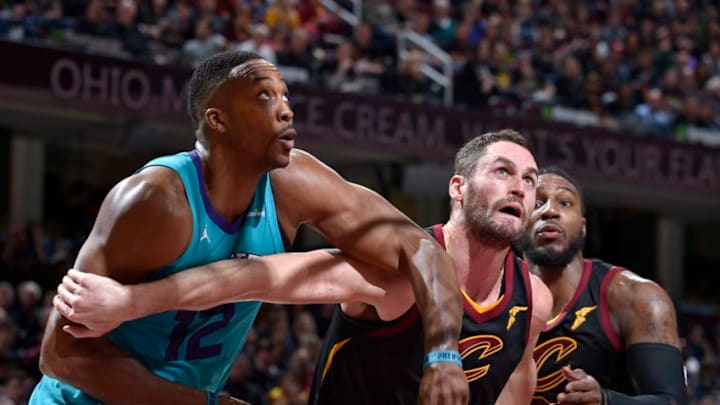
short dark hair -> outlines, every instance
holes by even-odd
[[[563,169],[559,167],[555,166],[549,166],[540,168],[538,176],[539,177],[546,174],[550,174],[558,176],[566,180],[576,189],[581,208],[582,215],[585,215],[585,204],[582,189],[579,183],[567,172]]]
[[[470,177],[475,169],[478,160],[483,156],[488,145],[502,141],[512,142],[521,146],[533,153],[532,147],[527,138],[517,131],[510,129],[503,129],[496,132],[489,132],[476,137],[466,143],[461,148],[457,153],[455,157],[455,165],[454,170],[456,175],[460,175],[466,177]]]
[[[235,52],[231,51],[217,54],[205,60],[195,69],[190,80],[188,95],[188,112],[195,128],[198,128],[201,120],[201,108],[213,90],[230,78],[229,75],[232,69],[248,61],[256,59],[263,59],[259,54],[252,52]]]

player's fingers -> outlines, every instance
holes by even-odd
[[[63,325],[63,331],[71,335],[76,338],[91,338],[98,337],[98,335],[84,326],[76,324]]]
[[[574,392],[570,393],[562,393],[558,394],[557,401],[558,405],[573,404],[583,404],[588,403],[589,396],[589,392]]]
[[[574,392],[580,392],[589,391],[593,388],[591,382],[586,379],[570,382],[566,384],[565,391],[569,393]]]
[[[566,366],[562,368],[562,372],[566,379],[570,381],[577,381],[582,379],[585,378],[586,374],[583,369],[572,369],[568,366]]]
[[[59,286],[64,286],[68,291],[72,293],[76,293],[80,288],[80,285],[73,278],[68,275],[65,275],[62,280],[62,282]]]
[[[77,295],[68,290],[64,285],[58,285],[56,297],[57,296],[68,306],[74,310],[73,312],[77,312],[77,305],[76,307],[77,299]]]
[[[67,273],[66,276],[73,280],[74,282],[78,284],[82,284],[82,282],[84,279],[85,273],[74,269],[70,269]]]
[[[58,313],[64,317],[70,320],[74,320],[74,312],[71,306],[66,303],[58,294],[53,297],[53,306]]]

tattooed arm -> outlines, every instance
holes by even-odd
[[[660,286],[629,271],[625,270],[616,275],[609,285],[607,296],[610,312],[625,348],[638,343],[655,343],[666,344],[680,349],[675,311],[673,304],[666,292]]]
[[[680,405],[687,403],[687,396],[674,307],[668,295],[660,286],[629,271],[625,270],[617,274],[608,286],[607,299],[613,325],[621,340],[627,359],[627,370],[637,395],[631,396],[601,387],[593,377],[588,375],[582,370],[563,370],[569,382],[566,389],[567,393],[561,393],[558,397],[558,404],[648,405],[652,404],[659,405],[667,404]]]

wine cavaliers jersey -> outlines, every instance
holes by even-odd
[[[566,381],[560,369],[564,366],[583,369],[597,380],[601,386],[626,393],[632,393],[630,382],[625,366],[625,360],[620,339],[611,324],[606,296],[607,287],[614,276],[623,269],[598,260],[589,260],[585,259],[583,275],[573,296],[563,311],[550,321],[540,336],[534,354],[538,372],[536,391],[533,400],[532,405],[544,405],[556,402],[557,394],[564,391]]]
[[[316,405],[416,405],[422,372],[422,364],[425,351],[422,323],[417,307],[413,306],[404,315],[393,321],[369,321],[347,317],[337,305],[334,311],[317,366],[309,403]],[[528,268],[510,252],[506,260],[500,298],[492,305],[481,308],[462,291],[464,312],[459,348],[470,387],[470,404],[484,405],[494,403],[523,355],[529,334],[532,309],[531,289]],[[444,246],[441,225],[437,225],[427,230]]]

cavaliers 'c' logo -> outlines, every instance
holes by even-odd
[[[459,348],[462,359],[469,358],[469,364],[465,364],[472,368],[466,368],[465,372],[468,382],[474,381],[484,377],[488,372],[491,366],[491,361],[483,365],[480,360],[485,359],[501,350],[504,346],[504,342],[496,336],[492,335],[478,335],[466,338],[459,341]]]
[[[565,380],[561,370],[564,365],[571,365],[567,362],[562,362],[565,358],[577,349],[577,343],[574,339],[562,336],[551,339],[537,346],[534,350],[534,356],[536,363],[538,374],[536,390],[539,393],[549,391],[555,388]],[[548,369],[555,370],[543,376],[543,371]]]

